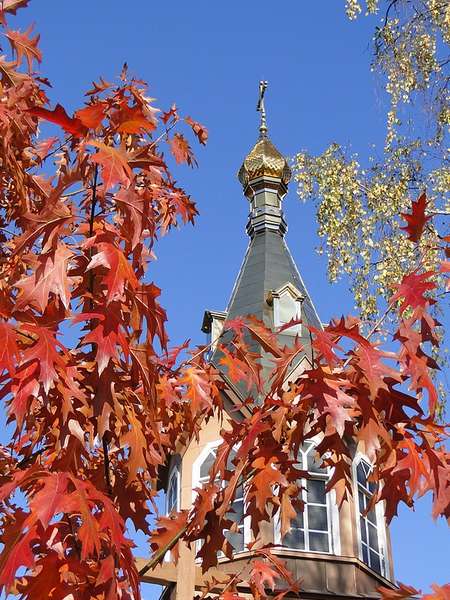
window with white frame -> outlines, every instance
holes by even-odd
[[[277,290],[271,292],[271,298],[273,303],[274,319],[274,327],[280,327],[287,324],[292,320],[297,320],[301,319],[301,303],[303,298],[296,288],[292,284],[288,283]],[[297,324],[283,331],[284,334],[289,335],[294,335],[301,334],[301,324]]]
[[[167,514],[179,510],[179,492],[180,494],[179,485],[179,481],[180,477],[179,470],[176,466],[172,470],[169,476],[167,491]]]
[[[225,516],[236,524],[237,530],[225,532],[225,536],[233,548],[234,552],[242,552],[245,548],[244,506],[244,489],[241,484],[236,491],[235,498],[232,504],[230,512]],[[205,456],[201,457],[200,463],[198,467],[197,477],[198,485],[201,486],[210,480],[210,470],[215,460],[218,446],[218,444],[209,447]],[[229,459],[229,463],[227,467],[230,471],[234,468],[231,462],[236,453],[231,451]]]
[[[179,466],[177,465],[172,467],[170,471],[168,480],[166,498],[166,514],[169,515],[173,511],[178,511],[180,508],[180,475]],[[164,562],[170,562],[172,556],[170,551],[167,551],[164,557]]]
[[[376,487],[375,483],[368,480],[372,469],[371,465],[365,460],[361,458],[356,464],[356,476],[358,511],[358,527],[360,543],[360,557],[364,563],[377,572],[384,575],[386,567],[384,557],[384,518],[382,506],[383,505],[379,504],[367,511]]]
[[[309,479],[301,478],[298,483],[302,499],[304,503],[304,510],[298,513],[296,518],[291,523],[291,528],[281,541],[282,546],[295,549],[314,552],[339,553],[338,528],[338,516],[337,509],[332,492],[326,493],[326,485],[329,478],[329,469],[321,466],[321,460],[317,455],[314,444],[308,443],[303,446],[298,457],[299,461],[298,467],[303,470],[308,471]]]

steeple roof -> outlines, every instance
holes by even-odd
[[[268,327],[274,328],[274,318],[270,294],[290,282],[298,291],[302,298],[302,317],[305,322],[319,328],[320,321],[315,308],[283,236],[279,233],[265,230],[259,234],[254,236],[250,241],[230,298],[226,312],[229,319],[238,316],[253,315],[264,322]]]
[[[282,204],[291,175],[291,171],[287,161],[268,138],[263,98],[265,87],[260,88],[260,100],[258,108],[261,112],[260,138],[244,160],[238,175],[245,195],[250,203],[250,212],[246,229],[250,238],[248,247],[228,304],[226,313],[217,313],[207,312],[203,327],[204,331],[212,331],[217,320],[230,319],[240,316],[252,315],[264,322],[266,326],[274,330],[278,327],[289,312],[289,307],[293,307],[297,314],[292,314],[292,318],[301,317],[303,326],[289,329],[279,335],[281,345],[291,345],[298,334],[304,347],[304,353],[298,357],[298,363],[305,355],[309,358],[311,353],[309,331],[305,325],[312,325],[317,328],[321,327],[320,320],[304,283],[288,248],[284,237],[287,230]],[[273,366],[260,348],[251,348],[262,354],[263,377]],[[218,351],[211,358],[220,369]]]

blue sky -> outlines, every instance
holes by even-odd
[[[302,149],[318,154],[336,140],[366,158],[372,143],[382,144],[384,132],[383,85],[369,70],[370,46],[374,19],[349,23],[344,14],[344,0],[288,1],[281,3],[251,0],[216,3],[208,1],[159,3],[137,0],[127,4],[119,0],[31,1],[29,9],[10,21],[14,29],[35,22],[44,55],[42,71],[52,81],[51,100],[61,102],[69,112],[83,105],[83,92],[101,75],[109,81],[118,75],[125,60],[132,72],[150,83],[150,94],[158,99],[158,107],[167,108],[175,101],[182,112],[206,124],[211,135],[207,147],[198,149],[199,169],[178,168],[177,178],[198,203],[200,215],[195,228],[188,227],[165,238],[156,249],[158,261],[154,264],[152,278],[164,290],[163,302],[169,313],[169,333],[174,344],[190,337],[195,344],[205,341],[199,329],[204,309],[224,310],[247,245],[245,226],[248,207],[235,173],[257,137],[256,95],[259,79],[269,80],[266,104],[270,137],[280,150],[289,156]],[[428,501],[420,503],[415,513],[403,511],[391,527],[397,579],[425,589],[430,582],[445,582],[449,546],[445,523],[432,523]],[[288,243],[322,319],[352,311],[353,303],[344,282],[331,286],[327,283],[325,260],[313,252],[318,242],[313,205],[299,203],[292,183],[285,205],[289,227]],[[146,587],[144,597],[148,600],[158,597],[159,592]]]

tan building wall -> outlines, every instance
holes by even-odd
[[[391,586],[388,580],[370,569],[359,559],[359,544],[356,524],[357,512],[356,503],[352,501],[343,503],[338,512],[340,555],[309,552],[278,547],[272,550],[287,562],[288,568],[296,578],[302,578],[302,597],[323,598],[377,597],[376,588],[380,585]],[[241,570],[252,555],[247,552],[237,554],[232,562],[225,558],[220,560],[219,567],[203,576],[199,564],[195,560],[195,548],[190,549],[182,543],[178,565],[168,562],[147,575],[143,580],[170,585],[164,598],[176,600],[191,600],[207,579],[213,575],[220,580],[221,575]],[[193,478],[194,464],[198,459],[213,442],[219,442],[222,425],[217,418],[212,418],[204,426],[197,441],[193,441],[185,450],[180,462],[180,509],[190,509],[193,499],[193,490],[198,484]],[[264,543],[274,542],[274,524],[263,523],[261,532]],[[389,533],[386,527],[387,546],[385,558],[388,566],[389,579],[392,579],[392,560]]]

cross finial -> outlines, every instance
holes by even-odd
[[[261,113],[261,118],[260,125],[259,129],[261,137],[266,137],[267,133],[266,112],[265,110],[264,97],[265,92],[269,82],[261,80],[259,83],[259,97],[257,106],[256,110]]]

